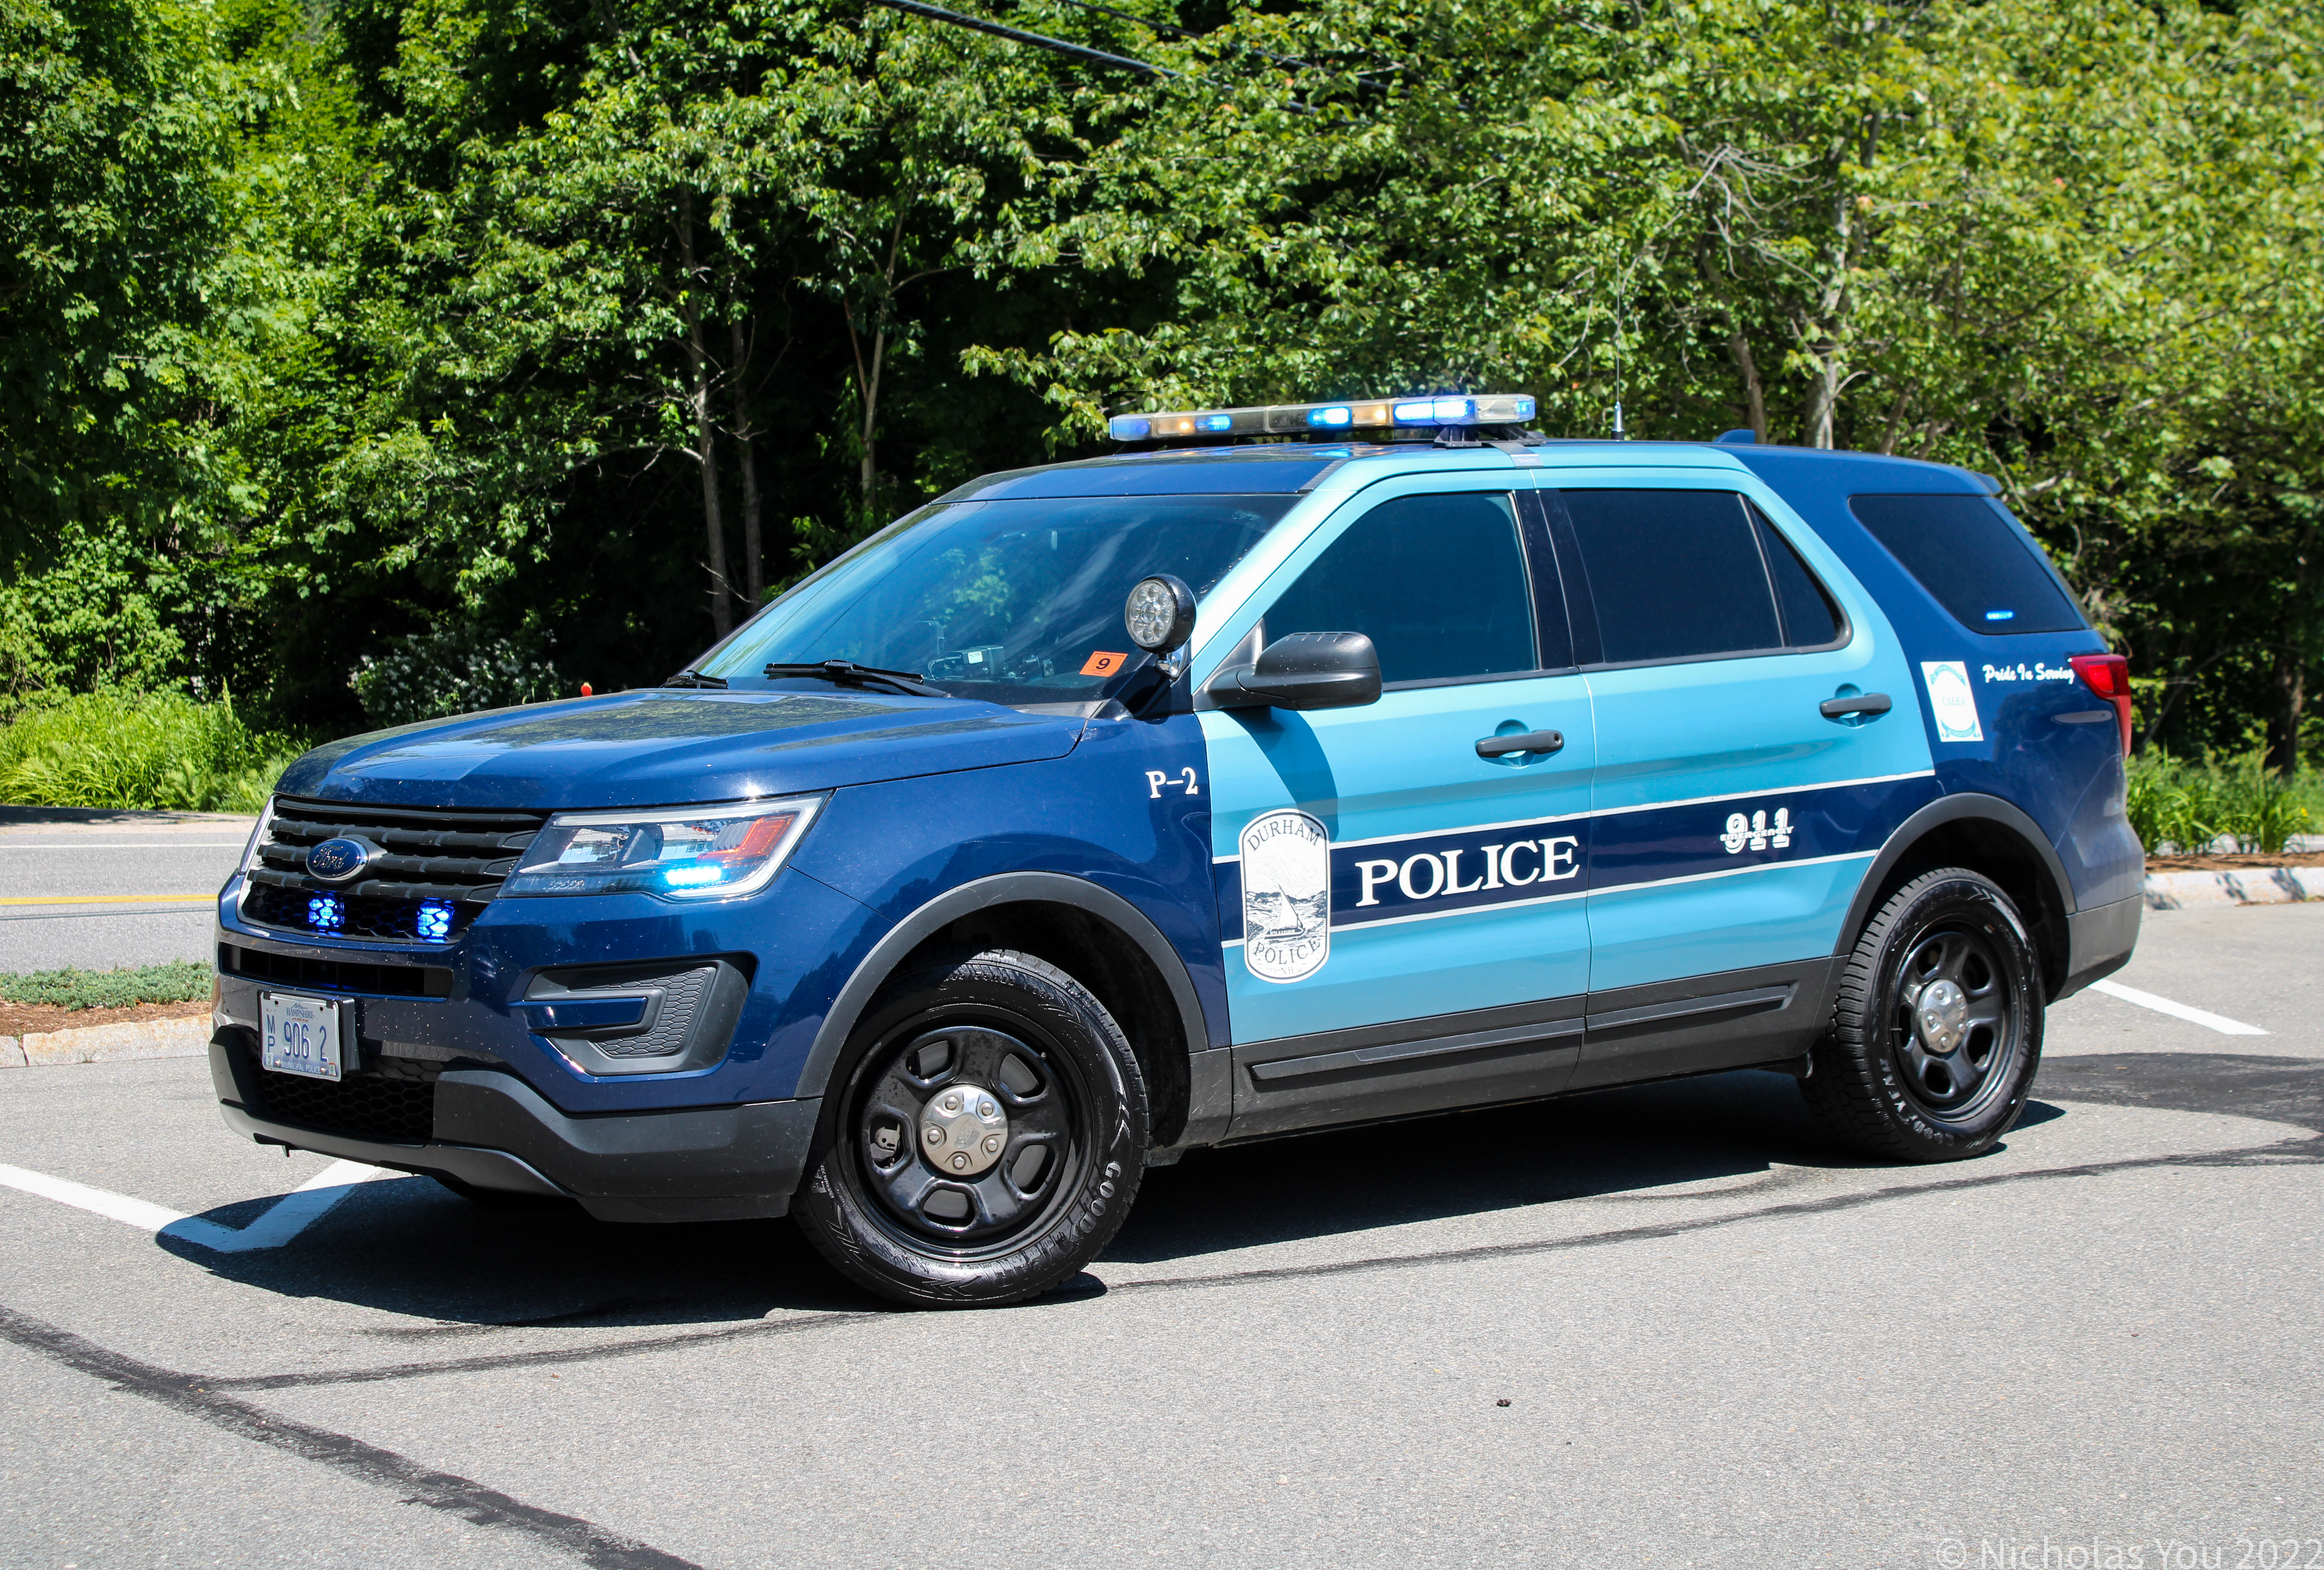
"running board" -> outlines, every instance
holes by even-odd
[[[1487,1050],[1494,1047],[1547,1041],[1582,1033],[1583,1022],[1578,1017],[1440,1038],[1394,1043],[1253,1064],[1248,1070],[1253,1079],[1261,1082],[1290,1079],[1343,1070]]]
[[[1788,1004],[1796,987],[1792,983],[1722,994],[1682,999],[1587,1015],[1587,1028],[1592,1033],[1711,1014],[1745,1014],[1780,1009]]]

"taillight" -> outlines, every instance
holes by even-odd
[[[2096,694],[2110,702],[2116,712],[2123,751],[2126,757],[2130,753],[2133,724],[2133,700],[2126,656],[2112,654],[2070,656],[2070,666]]]

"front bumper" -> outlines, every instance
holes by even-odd
[[[600,1220],[632,1222],[722,1220],[784,1216],[805,1164],[821,1106],[817,1098],[576,1116],[560,1112],[512,1072],[447,1067],[434,1080],[432,1130],[426,1141],[390,1142],[310,1127],[269,1114],[251,1032],[227,1025],[215,1035],[208,1051],[214,1083],[227,1125],[259,1141],[419,1174],[448,1177],[479,1189],[572,1197]]]

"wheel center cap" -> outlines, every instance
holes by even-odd
[[[954,1084],[937,1091],[922,1108],[919,1127],[920,1152],[935,1169],[948,1175],[969,1176],[984,1171],[999,1159],[1007,1144],[1009,1124],[999,1099],[990,1089],[972,1084]]]
[[[1968,998],[1960,985],[1949,979],[1939,979],[1923,987],[1915,1005],[1915,1026],[1925,1048],[1940,1055],[1950,1053],[1959,1045],[1964,1033]]]

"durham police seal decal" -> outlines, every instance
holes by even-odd
[[[1311,975],[1323,964],[1329,954],[1332,895],[1329,835],[1322,822],[1304,812],[1286,809],[1257,817],[1242,830],[1239,841],[1243,906],[1245,965],[1252,976],[1271,982],[1292,982]]]

